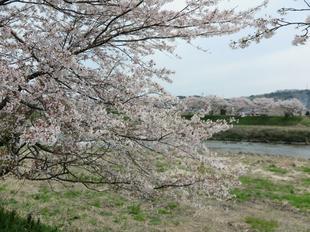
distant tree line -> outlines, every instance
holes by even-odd
[[[272,98],[256,98],[252,100],[248,98],[242,97],[227,99],[217,96],[208,96],[204,97],[196,96],[191,96],[184,98],[180,98],[184,104],[186,108],[185,112],[201,112],[205,113],[209,115],[223,115],[244,116],[255,115],[278,116],[299,116],[309,114],[301,101],[295,98],[290,99],[286,100],[276,100]]]

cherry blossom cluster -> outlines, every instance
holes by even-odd
[[[307,0],[296,0],[291,2],[292,5],[296,5],[298,3],[303,3],[303,7],[299,8],[295,7],[290,7],[282,8],[278,10],[279,17],[271,16],[260,18],[253,20],[251,27],[256,29],[255,33],[251,34],[231,43],[231,47],[236,48],[245,48],[249,46],[253,42],[259,43],[262,39],[266,39],[270,38],[279,30],[283,28],[290,27],[294,28],[297,32],[292,41],[292,44],[296,46],[301,45],[305,45],[309,39],[310,19],[310,2]],[[267,5],[268,1],[266,1],[264,5]]]

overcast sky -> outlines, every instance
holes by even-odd
[[[237,35],[196,40],[194,44],[209,50],[206,52],[202,52],[187,44],[180,42],[178,44],[177,52],[183,59],[179,59],[163,54],[156,55],[155,59],[159,65],[166,66],[176,72],[173,78],[173,84],[163,84],[168,91],[175,95],[217,95],[225,97],[247,96],[248,95],[264,93],[282,89],[303,89],[310,88],[310,45],[296,47],[291,44],[295,31],[292,28],[283,30],[271,39],[262,41],[260,44],[254,44],[247,49],[234,50],[229,47],[230,40],[239,38],[248,33],[246,30]],[[272,0],[268,12],[274,12],[281,7],[298,6],[304,1],[284,0]],[[225,6],[238,6],[242,8],[253,6],[262,2],[262,0],[234,0],[229,3],[225,2]],[[172,7],[180,7],[182,4],[182,0],[176,0]]]

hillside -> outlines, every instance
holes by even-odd
[[[298,99],[305,105],[307,109],[310,109],[310,90],[281,90],[275,92],[259,95],[251,95],[249,98],[251,99],[264,97],[269,98],[273,98],[279,100],[285,100],[293,98],[297,98]]]

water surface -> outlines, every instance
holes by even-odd
[[[248,153],[266,155],[280,155],[298,157],[310,159],[310,145],[297,145],[275,144],[258,143],[242,142],[237,142],[215,141],[207,141],[207,145],[209,149],[215,151],[219,152],[240,153]]]

